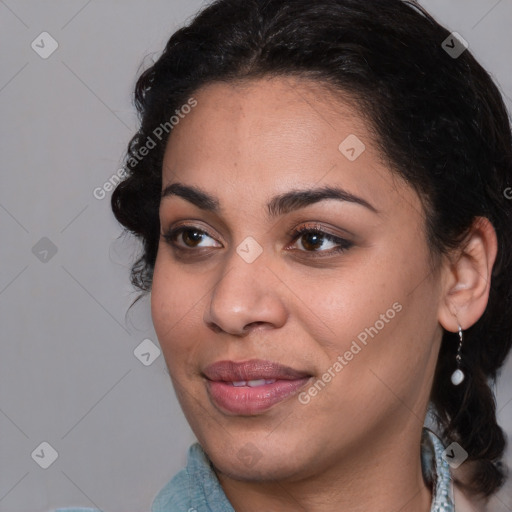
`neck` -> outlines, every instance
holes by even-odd
[[[350,449],[342,455],[333,454],[334,462],[327,463],[322,471],[307,475],[298,475],[294,478],[278,481],[239,481],[217,471],[217,475],[227,497],[237,512],[254,512],[264,510],[318,512],[388,512],[392,510],[403,512],[430,512],[432,494],[422,477],[420,451],[421,430],[416,423],[409,425],[407,430],[394,428],[393,432],[381,431],[371,436],[371,442]]]

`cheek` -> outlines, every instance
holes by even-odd
[[[182,272],[164,258],[159,255],[156,260],[151,294],[151,312],[154,328],[167,361],[173,360],[170,354],[177,354],[186,349],[190,351],[194,349],[192,341],[198,336],[193,336],[194,331],[197,332],[198,322],[202,322],[202,314],[201,307],[205,307],[203,299],[205,292],[200,282],[200,276],[193,277]]]
[[[371,260],[359,266],[358,271],[337,279],[326,280],[323,287],[314,286],[311,282],[308,305],[316,314],[309,313],[302,316],[304,327],[321,346],[324,353],[321,369],[327,371],[342,357],[341,365],[330,371],[339,376],[332,387],[354,396],[367,395],[372,402],[374,396],[389,393],[386,384],[399,392],[416,378],[421,382],[421,374],[428,364],[436,319],[435,291],[428,277],[428,262],[420,253],[416,258],[403,249],[380,254],[376,251]]]
[[[303,311],[295,313],[306,330],[310,332],[314,339],[321,340],[325,350],[333,356],[349,350],[352,340],[358,339],[363,342],[369,337],[367,330],[375,333],[375,323],[378,333],[390,332],[390,326],[396,322],[400,305],[394,303],[402,303],[407,292],[408,275],[404,267],[399,268],[388,255],[383,254],[377,250],[372,258],[359,259],[359,255],[355,256],[357,271],[350,270],[352,267],[341,268],[339,272],[319,279],[317,275],[305,276],[303,291],[296,294],[300,296]]]

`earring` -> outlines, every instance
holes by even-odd
[[[461,325],[458,326],[459,334],[459,339],[460,339],[456,357],[457,368],[451,376],[451,381],[453,385],[457,386],[463,382],[465,376],[463,372],[460,367],[461,365],[461,353],[463,338]]]

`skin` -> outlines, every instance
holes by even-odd
[[[174,128],[166,149],[163,168],[163,188],[173,183],[199,187],[219,201],[220,213],[208,212],[173,194],[162,199],[160,209],[161,233],[184,223],[207,232],[199,241],[178,235],[173,244],[161,237],[151,295],[153,321],[179,400],[193,431],[213,463],[223,489],[237,512],[260,511],[430,511],[432,494],[423,481],[418,448],[443,330],[457,331],[458,322],[465,329],[478,320],[487,305],[490,275],[496,252],[496,236],[490,222],[478,218],[464,248],[431,269],[422,204],[413,189],[389,170],[378,151],[369,129],[347,96],[335,95],[320,84],[303,79],[276,77],[244,82],[209,84],[193,94],[199,104]],[[403,307],[322,390],[305,405],[294,395],[259,414],[241,416],[223,412],[208,396],[202,371],[210,363],[222,360],[268,359],[311,374],[314,383],[350,348],[352,342],[397,302]],[[294,189],[310,189],[322,186],[339,186],[369,202],[379,213],[355,203],[329,199],[268,219],[266,205],[270,198]],[[313,248],[307,236],[292,238],[290,231],[306,222],[352,242],[352,246],[339,254],[331,252],[336,243],[322,237]],[[367,148],[352,162],[337,148],[349,134],[355,134]],[[264,251],[253,263],[246,263],[235,250],[250,235]],[[248,451],[256,455],[250,462],[239,455]]]

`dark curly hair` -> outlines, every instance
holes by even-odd
[[[461,245],[476,216],[488,217],[497,232],[498,248],[487,308],[478,322],[466,331],[463,350],[464,386],[448,385],[455,366],[456,334],[444,331],[431,397],[444,442],[457,441],[468,452],[474,471],[462,488],[487,498],[503,485],[506,469],[501,460],[506,445],[503,431],[497,423],[495,398],[491,388],[512,344],[512,201],[504,197],[512,182],[512,138],[508,114],[496,84],[467,49],[459,56],[449,55],[442,44],[451,34],[413,0],[216,0],[200,12],[192,22],[172,35],[159,59],[138,77],[134,98],[141,126],[129,144],[125,160],[126,178],[114,190],[111,205],[118,222],[142,241],[144,251],[132,267],[131,282],[145,294],[151,287],[160,231],[158,214],[162,183],[162,163],[167,140],[173,129],[169,121],[200,87],[219,80],[225,82],[272,76],[294,76],[312,79],[350,96],[376,136],[380,151],[392,170],[416,190],[424,205],[430,249],[434,262]]]

